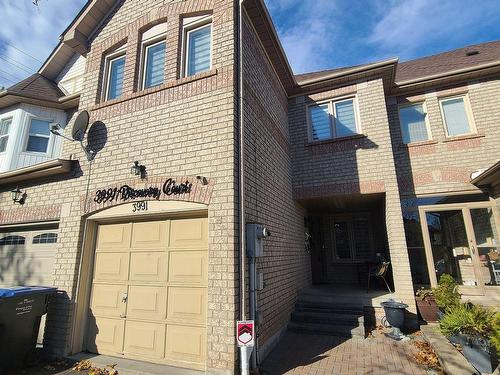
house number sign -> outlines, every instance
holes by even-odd
[[[99,204],[114,201],[124,201],[148,198],[159,200],[161,198],[162,194],[168,196],[184,194],[190,194],[193,185],[187,180],[183,183],[178,183],[170,177],[163,184],[162,186],[153,186],[137,189],[125,184],[119,187],[114,187],[106,189],[100,189],[95,192],[94,201]]]

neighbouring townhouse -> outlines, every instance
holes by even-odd
[[[396,59],[294,76],[263,1],[260,0],[90,0],[63,33],[56,48],[36,74],[0,93],[0,285],[53,285],[58,288],[45,323],[44,348],[56,357],[85,351],[224,374],[238,373],[237,320],[255,318],[258,326],[254,362],[261,362],[287,329],[319,330],[313,321],[301,320],[300,304],[339,301],[364,315],[381,316],[380,301],[391,297],[408,304],[409,321],[416,322],[415,289],[436,284],[441,274],[449,273],[459,282],[464,298],[500,307],[500,161],[500,42],[485,43],[406,62]],[[249,259],[246,249],[253,237],[249,224],[263,224],[272,234],[263,240],[263,256]],[[384,263],[387,286],[375,276],[366,292],[371,266]]]

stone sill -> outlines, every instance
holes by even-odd
[[[430,140],[426,141],[416,142],[405,144],[403,144],[399,147],[404,148],[412,148],[416,147],[434,145],[438,143],[438,142],[434,140]]]
[[[467,140],[481,138],[485,137],[485,134],[470,134],[466,135],[462,135],[453,137],[448,137],[444,140],[442,141],[445,143],[450,142]]]
[[[355,135],[337,138],[328,139],[328,140],[313,141],[309,141],[305,142],[305,146],[310,147],[308,146],[313,146],[327,144],[335,143],[352,140],[366,138],[369,136],[366,134],[357,134]]]
[[[194,75],[189,77],[185,77],[180,79],[173,80],[157,86],[128,94],[123,97],[115,99],[104,101],[97,104],[90,108],[90,110],[95,110],[103,108],[134,99],[164,90],[190,83],[196,81],[214,76],[218,74],[218,69],[212,69],[212,70]]]

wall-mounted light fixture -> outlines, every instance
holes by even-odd
[[[13,202],[18,204],[22,205],[25,203],[27,195],[26,192],[21,191],[18,186],[16,189],[11,191],[11,196],[13,200]]]
[[[206,177],[202,176],[196,176],[196,177],[200,182],[201,180],[202,185],[204,186],[208,185],[208,181]]]
[[[145,179],[147,175],[146,166],[139,164],[139,161],[134,161],[134,165],[131,168],[131,174],[136,176],[140,175],[140,177],[141,179]]]

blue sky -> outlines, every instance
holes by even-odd
[[[398,56],[403,61],[477,43],[500,39],[500,0],[357,0],[265,0],[293,70],[297,73],[354,65]],[[84,4],[86,0],[39,0],[39,7],[35,7],[30,0],[0,0],[0,86],[9,86],[36,71],[58,42],[58,37]],[[29,20],[28,28],[25,20]]]

